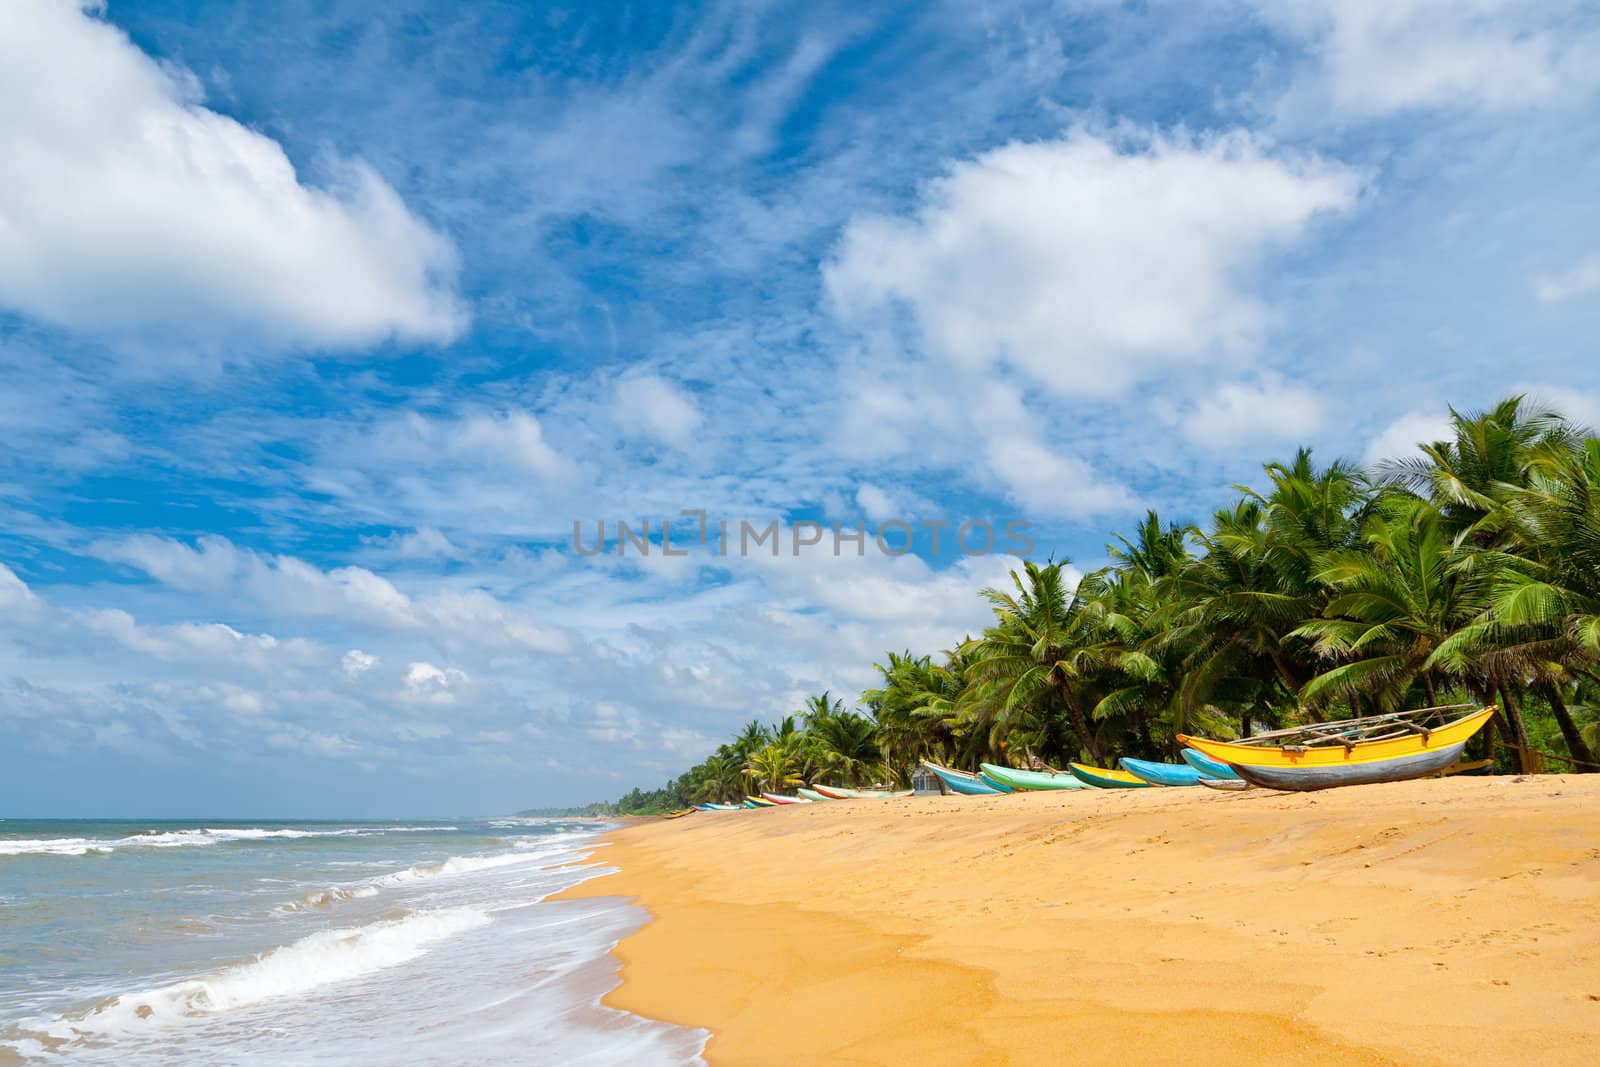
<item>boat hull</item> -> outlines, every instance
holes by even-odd
[[[1143,780],[1126,771],[1094,767],[1075,763],[1069,763],[1069,770],[1076,777],[1088,785],[1096,788],[1115,789],[1147,788],[1153,786],[1150,782]]]
[[[1180,742],[1230,766],[1244,778],[1243,768],[1297,770],[1320,768],[1346,768],[1367,763],[1381,763],[1423,755],[1453,748],[1458,753],[1465,742],[1487,723],[1495,709],[1491,707],[1429,731],[1380,740],[1353,743],[1348,747],[1342,744],[1268,746],[1215,741],[1179,735]],[[1448,765],[1448,761],[1433,768],[1433,773]],[[1374,780],[1393,780],[1381,777]]]
[[[980,765],[984,777],[1019,791],[1083,789],[1090,787],[1069,773],[1054,773],[1030,771],[984,763]]]
[[[814,790],[806,788],[797,788],[797,794],[800,798],[811,801],[828,801],[834,799]]]
[[[1152,785],[1163,786],[1196,786],[1201,778],[1201,772],[1188,764],[1173,764],[1127,758],[1122,758],[1118,761],[1122,769],[1137,778]]]
[[[762,797],[773,804],[778,805],[785,805],[808,804],[812,801],[796,796],[791,796],[767,792],[763,792]]]
[[[959,771],[925,762],[924,765],[955,793],[963,795],[999,795],[1002,790],[989,786],[977,775]]]
[[[1252,788],[1251,783],[1237,777],[1229,778],[1216,778],[1202,777],[1199,781],[1200,785],[1211,789],[1225,791],[1233,791],[1246,790]]]
[[[1212,758],[1192,748],[1185,747],[1180,754],[1184,761],[1201,773],[1202,778],[1231,779],[1238,779],[1236,772],[1227,764]]]
[[[1455,744],[1432,748],[1416,754],[1381,760],[1356,761],[1340,765],[1283,767],[1237,765],[1236,769],[1241,778],[1253,785],[1288,791],[1312,791],[1343,786],[1403,781],[1439,773],[1458,761],[1466,741]]]
[[[914,796],[914,790],[895,791],[869,790],[858,790],[828,786],[815,782],[813,787],[815,791],[830,799],[899,799]]]

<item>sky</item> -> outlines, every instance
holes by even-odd
[[[0,22],[0,816],[443,816],[586,803],[673,778],[749,719],[774,720],[825,689],[853,704],[888,649],[937,654],[985,626],[981,588],[1006,585],[1021,553],[1090,570],[1149,507],[1171,520],[1201,521],[1271,461],[1308,445],[1320,461],[1393,458],[1440,434],[1450,405],[1471,410],[1521,391],[1600,424],[1600,10],[1581,0],[1210,0],[655,5],[311,0],[6,0]],[[778,522],[779,555],[738,537]],[[616,548],[618,520],[650,537]]]

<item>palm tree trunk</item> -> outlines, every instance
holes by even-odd
[[[1073,698],[1065,679],[1053,680],[1052,686],[1065,709],[1069,719],[1085,751],[1089,753],[1098,766],[1102,761],[1102,757],[1086,716]]]
[[[1518,773],[1527,773],[1528,754],[1531,746],[1520,709],[1511,695],[1510,687],[1501,682],[1498,687],[1501,698],[1501,713],[1505,717],[1506,735],[1516,750],[1516,769]]]
[[[1576,765],[1576,773],[1594,773],[1600,770],[1592,750],[1584,741],[1581,733],[1564,701],[1559,683],[1551,683],[1546,688],[1546,694],[1564,740]]]
[[[1299,693],[1301,686],[1290,668],[1287,658],[1279,648],[1273,648],[1269,650],[1269,654],[1285,686],[1293,693]]]
[[[1422,679],[1424,684],[1429,706],[1434,707],[1438,706],[1438,700],[1436,692],[1435,685],[1431,672],[1424,671],[1422,675]]]
[[[1136,733],[1142,748],[1141,756],[1148,759],[1157,759],[1161,758],[1154,745],[1149,723],[1148,715],[1140,708],[1134,711],[1134,717]]]

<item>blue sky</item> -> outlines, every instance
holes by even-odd
[[[884,649],[940,650],[986,621],[976,590],[1005,581],[1014,558],[930,551],[770,557],[586,558],[570,548],[572,521],[670,519],[688,507],[736,522],[1028,521],[1037,552],[1091,567],[1145,508],[1198,520],[1269,460],[1308,444],[1323,458],[1383,459],[1433,436],[1447,411],[1527,390],[1600,424],[1599,17],[1577,0],[1377,0],[883,4],[608,5],[15,0],[0,7],[0,506],[0,814],[467,814],[600,799],[669,778],[750,717],[773,719],[816,691],[859,693]]]

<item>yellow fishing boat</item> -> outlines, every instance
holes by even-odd
[[[1177,741],[1232,767],[1245,780],[1253,784],[1283,790],[1306,791],[1345,785],[1398,781],[1435,774],[1457,763],[1466,743],[1496,712],[1493,705],[1446,723],[1433,724],[1447,712],[1461,709],[1461,705],[1321,724],[1263,734],[1237,742],[1222,742],[1180,735]]]
[[[1113,789],[1140,788],[1151,787],[1152,783],[1139,778],[1125,770],[1102,768],[1076,763],[1069,763],[1068,770],[1073,776],[1087,784],[1096,788]]]

